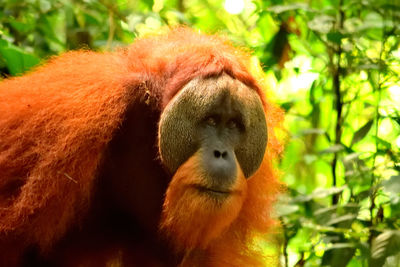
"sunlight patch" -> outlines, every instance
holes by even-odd
[[[244,0],[226,0],[224,6],[225,10],[229,13],[232,14],[237,14],[241,13],[244,9],[245,5]]]

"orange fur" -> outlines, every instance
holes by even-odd
[[[195,156],[188,160],[178,171],[174,177],[167,192],[164,207],[165,216],[161,226],[167,233],[178,248],[185,248],[186,254],[181,266],[260,266],[265,266],[268,260],[256,243],[256,237],[261,238],[266,235],[273,221],[271,217],[272,205],[280,189],[276,176],[271,164],[274,152],[269,151],[265,155],[264,160],[259,170],[247,181],[242,176],[238,176],[237,188],[242,194],[235,196],[235,200],[230,200],[220,206],[207,199],[198,198],[198,194],[191,191],[184,191],[187,184],[198,183],[199,176],[195,177],[197,168],[195,160]],[[175,195],[169,191],[174,191],[175,187],[181,187],[182,201],[171,201],[171,198],[178,199],[180,194]]]
[[[174,235],[176,227],[184,233],[198,229],[195,235],[177,235],[178,242],[193,248],[185,257],[182,265],[199,265],[203,262],[210,265],[249,266],[261,265],[261,258],[253,243],[254,237],[265,235],[271,222],[270,215],[272,203],[280,187],[272,163],[282,149],[273,131],[282,121],[282,112],[268,101],[257,76],[251,73],[248,67],[251,63],[248,53],[233,46],[223,38],[199,34],[186,28],[177,28],[165,34],[146,37],[138,40],[128,48],[111,53],[98,53],[86,51],[70,52],[52,59],[45,65],[24,76],[5,80],[0,83],[0,250],[6,257],[6,262],[17,262],[23,251],[31,245],[38,245],[41,251],[50,251],[55,243],[63,237],[71,227],[80,223],[87,214],[97,175],[105,149],[121,126],[129,106],[145,102],[150,106],[155,114],[160,113],[174,95],[189,81],[196,77],[217,76],[225,72],[258,92],[263,102],[267,119],[269,140],[264,162],[256,174],[244,183],[242,177],[238,177],[238,185],[241,195],[221,205],[219,214],[201,198],[182,191],[186,182],[199,178],[194,157],[183,165],[172,181],[167,194],[165,209],[170,211],[163,224],[169,235]],[[199,216],[199,226],[185,225],[186,216]],[[186,214],[180,206],[185,199],[183,206],[192,211]],[[207,227],[205,217],[210,221]],[[174,217],[170,223],[168,216]],[[181,195],[183,200],[175,199]],[[203,206],[211,208],[206,211]]]
[[[115,64],[119,64],[122,59],[111,54],[98,55],[92,52],[71,52],[28,75],[4,81],[0,86],[0,219],[0,248],[10,240],[19,239],[18,245],[22,249],[31,243],[38,244],[44,250],[48,250],[52,244],[64,234],[71,222],[78,220],[78,216],[86,211],[91,194],[94,174],[101,158],[102,152],[118,126],[128,101],[127,93],[122,88],[121,82],[129,73],[114,69]],[[91,62],[91,68],[80,68],[78,72],[74,69],[83,62]],[[109,61],[114,64],[104,64]]]
[[[161,222],[161,230],[167,234],[178,250],[191,250],[197,248],[206,249],[213,240],[217,239],[219,235],[225,231],[237,216],[242,206],[247,188],[247,184],[243,173],[240,171],[235,183],[231,188],[232,194],[225,198],[211,199],[207,193],[199,192],[195,187],[202,186],[207,186],[207,182],[200,173],[201,167],[198,161],[200,155],[197,153],[178,169],[171,181],[166,194],[163,211],[163,218]],[[239,171],[240,166],[237,163]]]

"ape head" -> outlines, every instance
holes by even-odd
[[[246,179],[250,178],[259,167],[263,159],[267,140],[267,127],[261,100],[256,91],[228,75],[224,74],[216,77],[196,78],[183,87],[168,104],[162,114],[159,126],[159,145],[161,160],[170,172],[174,174],[172,181],[168,189],[164,206],[164,216],[162,226],[178,246],[193,248],[198,246],[205,248],[211,240],[217,238],[230,224],[237,217],[246,195],[247,183]]]
[[[0,257],[0,265],[18,262],[29,247],[36,246],[44,263],[64,263],[62,255],[71,255],[74,248],[81,257],[91,258],[90,244],[100,247],[99,239],[119,255],[129,255],[131,265],[148,266],[151,260],[188,266],[256,266],[265,264],[254,240],[266,234],[271,224],[271,204],[280,189],[272,163],[282,149],[274,133],[282,120],[282,112],[265,98],[262,75],[253,70],[251,57],[221,37],[200,34],[186,28],[176,28],[164,34],[138,39],[132,46],[112,53],[70,52],[56,58],[25,76],[6,80],[0,84],[0,249],[6,257]],[[170,246],[166,251],[152,249],[167,239]],[[98,212],[103,209],[119,209],[120,213]],[[85,249],[75,249],[84,237]],[[118,217],[119,221],[130,223],[111,223]],[[105,236],[112,235],[111,242]]]
[[[236,176],[236,166],[237,160],[246,178],[250,177],[259,167],[264,156],[267,140],[267,132],[265,116],[261,100],[257,92],[226,74],[220,76],[194,79],[181,89],[177,95],[168,103],[161,116],[159,127],[159,145],[161,158],[163,163],[171,173],[175,173],[182,164],[198,151],[202,151],[202,165],[206,175],[210,175],[210,181],[215,180],[230,183]]]

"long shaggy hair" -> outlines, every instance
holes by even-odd
[[[231,226],[222,225],[225,230],[219,238],[200,235],[192,238],[210,238],[214,242],[199,242],[205,245],[203,252],[192,253],[184,259],[183,266],[201,262],[213,265],[246,266],[263,265],[263,259],[254,242],[255,238],[265,235],[271,224],[271,206],[279,190],[279,183],[272,163],[282,149],[273,131],[280,126],[283,116],[282,111],[268,101],[262,82],[262,77],[249,69],[252,63],[248,53],[235,47],[225,39],[214,35],[203,35],[186,28],[176,28],[162,34],[144,37],[135,41],[130,47],[110,53],[98,53],[87,51],[69,52],[55,58],[26,75],[5,80],[0,83],[0,251],[11,257],[18,258],[24,249],[31,245],[36,245],[44,252],[50,250],[53,244],[61,238],[71,226],[78,224],[87,213],[100,164],[106,147],[120,127],[128,107],[138,102],[149,101],[153,109],[161,112],[175,94],[187,83],[196,77],[209,77],[227,73],[258,92],[263,102],[268,128],[268,144],[266,153],[260,169],[247,181],[240,177],[242,183],[247,183],[239,198],[237,209],[232,211],[221,210],[221,216],[234,216]],[[220,219],[204,215],[211,225]],[[190,240],[191,236],[181,236],[181,240]],[[190,232],[190,225],[186,225],[184,231]],[[186,171],[192,172],[189,165]]]

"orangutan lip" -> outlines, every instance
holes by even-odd
[[[224,190],[212,188],[205,187],[200,185],[196,185],[195,188],[201,192],[209,193],[213,194],[224,195],[230,195],[232,192],[228,190]]]

